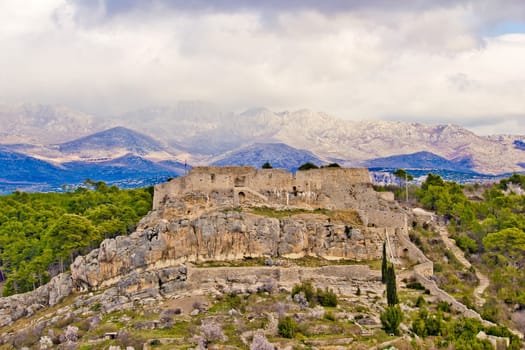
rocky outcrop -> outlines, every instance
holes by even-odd
[[[139,230],[128,237],[119,237],[105,240],[100,247],[86,256],[78,257],[70,268],[75,287],[82,290],[91,290],[107,287],[115,284],[124,276],[137,271],[151,271],[174,266],[188,262],[221,261],[236,260],[248,257],[292,257],[313,256],[331,259],[369,260],[380,258],[382,253],[382,243],[384,239],[378,230],[350,226],[341,221],[333,220],[326,215],[316,214],[302,214],[280,219],[231,210],[210,212],[194,218],[182,217],[174,217],[170,219],[154,219],[155,214],[151,215],[141,223]]]
[[[4,298],[0,298],[0,327],[11,324],[13,321],[25,316],[31,316],[41,309],[48,306],[54,306],[71,294],[73,287],[71,276],[68,274],[60,274],[52,279],[49,283],[36,289],[35,291],[28,293],[16,295]]]

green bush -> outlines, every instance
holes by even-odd
[[[226,298],[225,302],[228,303],[231,309],[235,309],[240,311],[245,313],[246,309],[245,303],[244,301],[238,294],[234,293],[229,293],[226,297]]]
[[[301,171],[313,169],[317,169],[320,168],[316,165],[310,162],[308,162],[303,164],[297,169]]]
[[[406,287],[410,289],[421,290],[425,290],[425,287],[419,282],[411,282],[406,284]]]
[[[461,236],[455,238],[456,243],[459,248],[461,248],[464,252],[473,253],[477,253],[479,249],[477,244],[476,241],[465,235],[461,235]]]
[[[390,334],[399,335],[399,326],[403,320],[403,314],[399,306],[395,305],[396,306],[388,306],[382,314],[381,312],[380,318],[383,328],[386,333]]]
[[[341,166],[337,163],[330,163],[330,164],[322,166],[321,168],[340,168]]]
[[[437,336],[442,334],[445,328],[445,325],[441,313],[433,314],[429,314],[426,309],[422,309],[419,313],[417,317],[412,324],[412,329],[414,333],[421,337],[432,336]]]
[[[317,289],[317,299],[320,305],[326,307],[336,307],[338,303],[337,295],[334,293],[332,289],[330,289],[326,288],[323,292],[321,289]]]
[[[296,321],[289,316],[287,316],[279,321],[278,326],[278,331],[279,335],[285,338],[294,338],[297,332],[297,330],[298,326]]]
[[[451,311],[451,307],[450,304],[444,301],[439,301],[437,307],[438,310],[444,312],[449,312]]]
[[[297,284],[293,287],[292,292],[292,298],[297,294],[303,292],[304,295],[308,302],[311,306],[315,304],[317,300],[315,291],[310,281],[307,281],[300,284]]]
[[[423,296],[419,296],[416,301],[415,304],[416,307],[420,308],[425,305],[426,305],[426,302]]]

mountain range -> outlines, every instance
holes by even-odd
[[[348,121],[308,110],[288,111],[276,113],[264,108],[251,109],[241,113],[228,112],[210,104],[195,102],[181,102],[172,107],[157,107],[144,109],[112,118],[104,118],[83,113],[61,106],[42,105],[0,106],[0,192],[15,189],[54,189],[64,184],[76,184],[87,177],[121,185],[153,182],[182,174],[187,170],[185,164],[198,165],[249,165],[258,167],[268,160],[273,166],[294,170],[302,163],[311,162],[319,165],[334,162],[347,166],[363,166],[374,168],[434,169],[473,174],[499,174],[523,171],[525,163],[525,135],[503,135],[481,136],[457,125],[431,125],[408,122],[364,121]]]

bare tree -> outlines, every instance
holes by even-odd
[[[265,336],[261,334],[255,334],[253,338],[252,343],[250,346],[250,350],[274,350],[275,346],[267,340]]]

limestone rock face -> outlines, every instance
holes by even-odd
[[[22,317],[32,315],[42,308],[55,305],[71,294],[73,285],[70,274],[60,274],[52,279],[49,283],[36,289],[35,291],[28,293],[16,295],[4,298],[0,298],[0,327],[5,326]]]
[[[352,227],[321,214],[301,214],[280,219],[231,210],[209,212],[197,217],[183,217],[177,216],[166,219],[158,217],[158,213],[153,213],[142,222],[138,230],[130,236],[105,240],[98,249],[85,256],[77,258],[71,268],[72,280],[77,288],[88,290],[114,285],[123,277],[130,278],[130,274],[139,271],[147,271],[176,266],[188,262],[221,261],[242,259],[248,257],[289,257],[314,256],[329,259],[371,260],[381,258],[383,238],[381,230]],[[147,285],[151,283],[143,280],[140,285]]]

